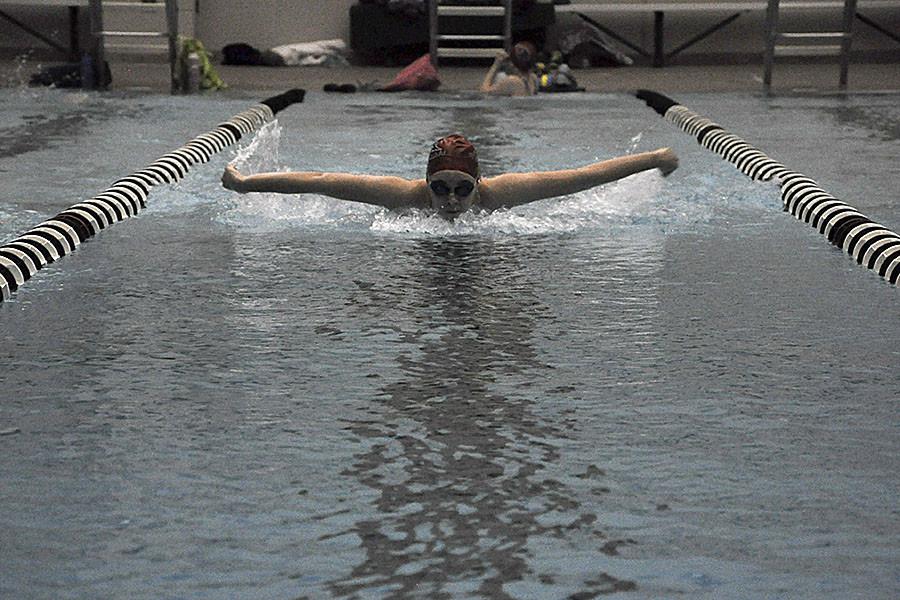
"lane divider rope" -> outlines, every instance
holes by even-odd
[[[199,135],[182,146],[162,156],[142,169],[113,183],[110,187],[93,197],[73,205],[0,247],[0,301],[6,300],[41,268],[74,251],[79,245],[115,223],[137,215],[145,206],[152,188],[158,185],[175,183],[185,177],[193,166],[208,162],[212,156],[274,119],[277,113],[290,105],[304,101],[305,90],[295,89],[267,99],[217,125],[213,130]]]
[[[900,278],[900,235],[870,219],[855,208],[826,192],[813,179],[787,168],[741,138],[727,131],[720,125],[694,112],[665,95],[649,90],[639,90],[635,95],[666,119],[697,139],[698,143],[731,163],[751,179],[764,181],[779,180],[784,211],[815,228],[835,246],[845,251],[859,263],[876,272],[892,284],[897,285]]]

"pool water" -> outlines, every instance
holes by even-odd
[[[0,307],[0,596],[14,598],[591,598],[612,593],[631,598],[895,598],[900,588],[900,418],[900,307],[896,288],[833,247],[820,234],[782,211],[777,185],[751,181],[632,97],[596,94],[501,100],[443,94],[334,96],[313,92],[254,137],[195,169],[178,185],[155,188],[139,217],[116,224],[36,275]],[[188,98],[2,89],[0,241],[8,240],[257,102],[261,97]],[[669,179],[650,171],[595,190],[492,214],[469,214],[451,224],[426,213],[399,214],[315,196],[235,195],[218,185],[223,166],[234,159],[246,170],[338,170],[420,177],[431,141],[456,130],[475,142],[484,173],[572,167],[630,152],[671,145],[682,165]],[[722,94],[676,97],[894,231],[900,230],[900,112],[896,95],[762,98]]]

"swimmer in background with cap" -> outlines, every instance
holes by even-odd
[[[530,42],[525,41],[515,44],[509,56],[504,50],[499,52],[481,84],[480,91],[493,95],[506,96],[528,96],[537,94],[539,89],[539,82],[537,77],[532,71],[537,55],[537,48]],[[511,72],[507,72],[508,65],[512,65]]]
[[[678,167],[678,159],[674,152],[667,148],[619,157],[574,169],[521,173],[511,173],[482,178],[474,146],[463,135],[453,134],[437,140],[432,146],[424,179],[411,180],[395,176],[366,175],[343,173],[299,172],[280,172],[243,175],[232,165],[227,166],[222,177],[223,187],[240,193],[267,192],[290,194],[320,194],[339,199],[381,206],[392,210],[413,209],[432,209],[449,221],[472,208],[490,211],[518,206],[540,200],[572,194],[623,178],[642,171],[658,169],[666,176]]]

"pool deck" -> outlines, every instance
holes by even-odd
[[[674,65],[658,68],[642,66],[574,70],[578,83],[591,92],[624,92],[645,88],[671,93],[735,92],[762,93],[762,63],[746,64]],[[258,67],[217,65],[217,70],[232,92],[270,90],[281,90],[298,87],[317,92],[327,83],[374,83],[382,85],[390,81],[401,68],[397,67]],[[834,63],[786,63],[775,65],[773,91],[778,94],[803,93],[838,93],[838,66]],[[164,93],[168,91],[168,65],[157,62],[132,62],[120,58],[111,62],[113,89]],[[863,62],[850,64],[848,92],[900,92],[900,51],[895,62]],[[440,67],[441,91],[471,91],[477,89],[487,67]],[[0,60],[0,86],[23,85],[40,66],[38,62],[22,65],[13,59]]]
[[[644,88],[671,92],[761,92],[763,70],[760,64],[710,65],[670,66],[662,68],[636,67],[586,69],[574,71],[579,84],[591,92],[624,92]],[[391,81],[400,69],[383,67],[240,67],[220,65],[217,69],[221,77],[235,90],[277,90],[300,87],[310,90],[321,90],[326,83],[376,83],[381,86]],[[838,66],[834,64],[783,64],[774,71],[773,91],[778,92],[813,91],[838,91]],[[900,63],[867,63],[851,65],[849,91],[900,91]],[[162,89],[167,81],[167,70],[159,65],[117,63],[112,66],[114,86]],[[442,91],[467,91],[477,90],[486,71],[486,67],[444,67],[439,69]]]

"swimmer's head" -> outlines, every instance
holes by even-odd
[[[430,152],[427,166],[426,177],[430,177],[432,173],[443,170],[458,170],[466,173],[477,180],[481,177],[474,145],[460,134],[451,134],[435,141]]]
[[[432,147],[429,157],[426,176],[432,206],[441,216],[451,219],[470,209],[478,201],[478,183],[480,172],[474,146],[462,135],[454,134],[437,140]]]
[[[431,175],[428,180],[428,187],[432,208],[442,217],[452,220],[473,207],[477,202],[479,197],[478,184],[477,180],[463,171],[453,170],[441,170]]]
[[[528,71],[534,66],[537,55],[537,50],[534,44],[526,41],[515,44],[510,55],[510,60],[515,67],[521,71]]]

